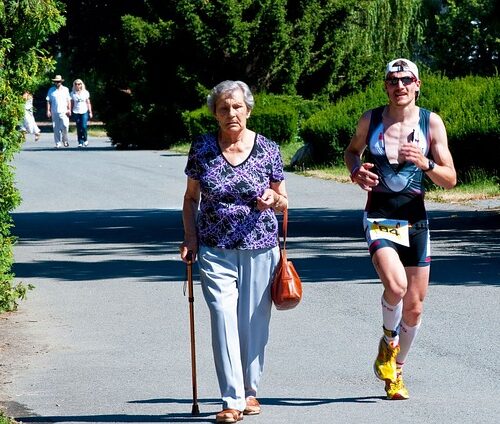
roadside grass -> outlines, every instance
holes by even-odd
[[[104,129],[98,128],[89,128],[88,131],[88,135],[94,137],[107,137],[107,133]]]
[[[471,201],[490,199],[496,199],[500,198],[500,181],[498,177],[488,175],[485,171],[476,169],[469,172],[464,178],[465,182],[459,181],[456,187],[451,190],[445,190],[439,187],[434,186],[426,193],[426,197],[432,201],[449,203],[454,202],[461,203]]]
[[[462,182],[458,182],[457,186],[451,190],[446,190],[431,183],[426,190],[425,198],[430,201],[442,203],[464,203],[481,200],[490,199],[500,199],[500,186],[497,179],[494,177],[484,175],[481,180]],[[331,180],[344,183],[350,183],[350,176],[345,167],[339,166],[325,167],[320,168],[295,171],[297,174],[307,176]]]
[[[464,181],[459,181],[455,188],[451,190],[445,190],[432,184],[427,187],[426,195],[426,199],[431,201],[445,203],[466,203],[472,201],[491,199],[500,199],[500,181],[498,177],[492,176],[481,170],[472,170],[465,176]],[[322,166],[299,169],[291,169],[289,165],[294,154],[303,144],[299,141],[281,145],[280,149],[283,159],[286,168],[295,173],[300,175],[330,180],[343,183],[350,183],[350,176],[345,166]],[[172,147],[173,150],[179,153],[188,154],[190,143],[182,143]]]
[[[107,137],[107,133],[104,128],[105,127],[101,124],[89,124],[87,131],[89,136],[96,137]],[[69,132],[72,133],[76,134],[76,127],[74,126],[70,126],[70,128]]]
[[[187,155],[189,153],[190,145],[192,144],[188,143],[177,143],[170,147],[170,151],[171,150],[178,153]]]
[[[104,126],[102,122],[96,121],[90,121],[87,128],[89,136],[96,137],[107,137],[107,133]],[[41,122],[37,122],[38,125],[43,132],[52,132],[52,123],[47,121],[43,121]],[[76,124],[70,120],[69,133],[76,134]]]
[[[6,416],[3,411],[0,410],[0,424],[19,424],[19,422]]]

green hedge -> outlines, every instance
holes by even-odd
[[[424,94],[420,102],[421,106],[434,111],[440,115],[445,123],[448,135],[450,148],[454,158],[456,169],[462,174],[472,168],[481,168],[496,174],[498,169],[497,159],[500,154],[500,77],[483,77],[472,76],[454,80],[444,78],[431,78],[421,87]]]
[[[340,163],[343,159],[343,152],[347,145],[356,127],[358,120],[364,111],[386,102],[387,98],[380,84],[369,88],[366,92],[347,97],[311,116],[308,120],[304,122],[302,130],[302,137],[305,142],[310,144],[314,160],[319,164],[331,163],[336,164]]]
[[[303,99],[299,96],[283,96],[274,95],[260,94],[255,96],[255,106],[249,119],[247,126],[256,132],[264,135],[279,144],[283,144],[296,140],[299,136],[299,129],[303,120],[307,118],[320,109],[318,102]],[[182,114],[182,118],[185,129],[186,137],[186,141],[192,141],[197,135],[217,131],[217,125],[215,120],[206,106],[204,106],[193,111],[186,111]]]
[[[299,96],[276,96],[264,94],[256,94],[256,104],[248,124],[249,128],[263,134],[281,144],[300,139],[309,145],[315,164],[341,164],[343,160],[343,152],[351,139],[361,115],[367,110],[387,103],[387,97],[382,82],[370,85],[365,91],[341,99],[335,103],[322,108],[325,103],[303,99]],[[496,160],[500,153],[500,77],[481,77],[473,76],[451,80],[445,77],[431,75],[423,77],[421,95],[416,104],[439,114],[445,123],[447,129],[450,147],[459,176],[464,175],[473,168],[481,168],[494,175],[498,174]],[[182,117],[186,135],[186,141],[190,141],[199,134],[217,131],[216,121],[205,106],[196,110],[183,112]]]
[[[21,96],[25,89],[35,93],[37,88],[48,81],[48,73],[52,74],[55,63],[45,50],[41,49],[41,45],[64,24],[63,5],[55,0],[48,0],[41,2],[25,2],[12,1],[0,3],[0,26],[2,35],[0,39],[0,312],[14,310],[32,286],[21,283],[14,284],[14,275],[12,271],[13,258],[13,245],[17,239],[10,233],[14,224],[11,213],[21,202],[21,196],[15,185],[14,169],[12,162],[14,157],[19,151],[24,139],[18,128],[24,113],[24,102]]]
[[[442,118],[447,128],[450,147],[458,171],[462,173],[472,168],[480,168],[497,173],[497,168],[495,161],[500,151],[500,120],[499,115],[500,101],[500,77],[469,77],[451,80],[445,77],[435,76],[424,76],[418,105],[438,113]],[[387,103],[387,98],[382,83],[371,86],[364,92],[343,99],[311,116],[303,125],[302,136],[305,142],[310,144],[317,163],[341,163],[343,159],[343,152],[354,132],[359,118],[364,111]]]

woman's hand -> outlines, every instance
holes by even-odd
[[[260,197],[257,197],[257,208],[261,211],[274,207],[278,200],[279,196],[275,191],[268,187]]]
[[[196,242],[184,241],[179,248],[182,261],[186,263],[188,262],[188,252],[192,252],[191,262],[195,262],[196,261],[196,257],[198,249],[197,243]]]

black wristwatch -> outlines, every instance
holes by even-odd
[[[424,169],[423,172],[427,172],[433,170],[435,167],[435,162],[433,160],[429,159],[428,162],[428,167],[425,171]]]

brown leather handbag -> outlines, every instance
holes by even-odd
[[[286,244],[288,217],[288,211],[286,208],[283,213],[283,247],[280,246],[280,260],[276,268],[271,287],[271,296],[276,309],[281,310],[287,310],[296,307],[300,302],[302,298],[302,285],[301,280],[292,262],[287,259],[286,250]]]

